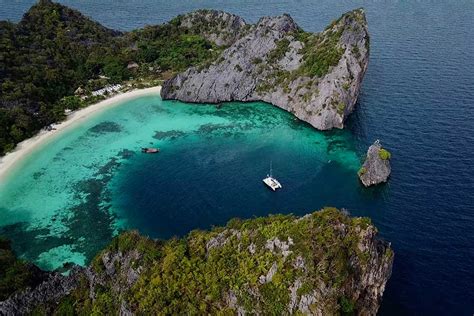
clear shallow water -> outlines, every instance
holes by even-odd
[[[211,225],[223,224],[234,216],[247,217],[278,211],[303,213],[314,208],[312,201],[304,197],[311,194],[315,199],[332,204],[344,205],[340,199],[327,199],[326,194],[343,195],[344,191],[349,191],[346,198],[358,199],[366,195],[359,187],[355,175],[360,162],[349,132],[318,133],[306,124],[296,121],[290,114],[263,103],[229,103],[218,109],[211,105],[198,106],[169,101],[150,96],[137,99],[106,111],[51,142],[24,162],[0,188],[0,233],[12,237],[20,254],[47,269],[56,269],[69,260],[83,265],[121,229],[136,228],[153,237],[167,238],[185,234],[195,228],[207,228]],[[260,181],[267,174],[271,160],[275,167],[275,173],[288,188],[274,195]],[[155,155],[140,154],[141,146],[161,147],[162,153]]]
[[[64,237],[37,238],[51,233],[49,229],[27,230],[10,225],[9,235],[15,237],[15,248],[33,258],[56,246],[73,243],[83,245],[75,249],[57,248],[43,256],[45,264],[55,256],[64,256],[86,261],[90,240],[100,245],[118,226],[138,227],[144,232],[163,237],[183,233],[194,227],[218,224],[233,216],[246,217],[280,211],[305,212],[328,204],[349,208],[353,214],[370,216],[378,227],[383,237],[391,241],[396,253],[394,271],[384,296],[381,314],[452,314],[471,315],[474,311],[474,196],[474,123],[474,38],[472,29],[473,1],[321,1],[316,4],[310,0],[290,1],[232,1],[186,0],[172,2],[151,0],[135,1],[60,1],[75,7],[108,26],[124,30],[165,21],[179,13],[202,7],[224,9],[241,15],[249,21],[255,21],[261,16],[289,12],[301,26],[310,31],[319,31],[331,20],[347,10],[362,6],[366,8],[371,36],[371,57],[357,110],[350,119],[348,131],[326,134],[290,127],[291,117],[282,118],[275,135],[265,138],[274,129],[246,130],[243,134],[233,129],[231,135],[206,129],[207,136],[197,133],[199,122],[190,123],[188,133],[174,139],[153,139],[155,130],[162,130],[158,123],[142,123],[132,130],[137,143],[123,138],[123,134],[103,135],[88,143],[102,145],[91,149],[96,154],[83,157],[83,161],[98,163],[94,168],[74,171],[84,175],[76,179],[100,179],[82,185],[82,196],[106,196],[111,200],[98,208],[94,200],[77,212],[65,207],[64,214],[81,214],[67,221],[75,233],[55,235]],[[393,152],[393,173],[389,184],[373,190],[360,189],[354,174],[358,157],[362,157],[368,145],[379,137]],[[45,199],[40,203],[20,202],[36,209],[13,212],[15,220],[2,215],[5,222],[51,223],[45,215],[55,213],[52,207],[46,207]],[[275,171],[285,186],[285,190],[273,195],[260,186],[260,173],[266,173],[269,157],[273,157]],[[0,0],[0,19],[17,20],[33,1],[22,0],[12,1]],[[134,155],[125,160],[123,149],[135,150],[143,141],[153,142],[167,149],[155,157]],[[62,169],[45,159],[56,154],[50,150],[41,166],[42,153],[31,160],[39,168]],[[230,174],[242,181],[243,187],[232,191],[230,185],[221,179]],[[115,109],[108,116],[91,123],[96,125],[119,117],[118,111],[128,111],[126,105]],[[62,208],[74,194],[58,185],[57,191],[66,197],[53,207]],[[49,181],[31,185],[31,192],[58,182],[58,176]],[[327,152],[334,140],[342,145],[332,151],[333,158]],[[202,184],[198,190],[190,190],[198,179]],[[217,122],[212,116],[204,119],[203,124]],[[64,228],[57,224],[51,224],[54,232]],[[30,199],[24,190],[18,200]],[[81,157],[73,158],[69,152],[66,158],[82,162]],[[163,186],[171,194],[159,195]],[[123,130],[130,124],[117,121]],[[269,119],[275,115],[267,106]],[[312,138],[320,140],[311,147]],[[178,116],[193,122],[190,116]],[[178,173],[180,178],[166,175]],[[255,182],[249,179],[254,175],[258,178]],[[187,127],[186,122],[175,126]],[[115,163],[106,164],[116,157]],[[102,137],[110,137],[107,143]]]

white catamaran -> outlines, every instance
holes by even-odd
[[[279,181],[272,176],[272,164],[271,162],[270,169],[270,173],[266,175],[268,176],[262,180],[268,187],[274,191],[275,191],[282,188],[282,186]]]

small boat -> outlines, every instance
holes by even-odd
[[[278,180],[272,176],[272,164],[271,162],[270,169],[270,173],[266,175],[268,176],[262,180],[268,187],[274,191],[275,191],[282,188],[282,186]]]
[[[157,148],[143,148],[141,149],[142,153],[149,153],[147,154],[158,153],[159,151],[159,149]]]

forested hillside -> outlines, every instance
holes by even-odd
[[[134,78],[147,78],[158,79],[165,78],[192,65],[207,61],[218,55],[220,48],[193,30],[181,26],[179,17],[164,25],[146,27],[129,33],[123,33],[106,28],[84,16],[79,12],[47,0],[41,0],[32,7],[18,24],[0,21],[0,156],[11,150],[17,143],[33,135],[43,127],[64,118],[65,108],[73,109],[84,106],[84,101],[72,95],[80,86],[86,94],[110,84]]]
[[[2,293],[17,293],[0,304],[0,314],[71,315],[223,315],[247,314],[268,315],[376,315],[392,267],[394,254],[389,244],[378,237],[377,230],[367,218],[352,218],[333,208],[326,208],[320,211],[301,217],[290,215],[277,215],[247,220],[233,219],[224,227],[216,227],[209,231],[196,230],[181,238],[174,238],[166,241],[154,240],[141,236],[136,232],[127,232],[119,236],[85,268],[73,267],[68,277],[51,271],[44,283],[25,291],[21,291],[21,286]]]

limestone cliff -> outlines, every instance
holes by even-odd
[[[358,173],[360,179],[364,186],[366,187],[382,183],[387,182],[391,172],[391,168],[390,164],[391,154],[387,150],[383,148],[379,140],[377,140],[374,144],[369,147],[365,161]]]
[[[200,10],[186,14],[178,16],[169,22],[183,29],[188,29],[191,34],[199,34],[201,35],[218,46],[228,46],[235,42],[239,37],[241,31],[245,28],[246,24],[244,20],[240,17],[226,12],[213,10]]]
[[[376,229],[367,218],[352,218],[333,208],[326,209],[301,217],[290,215],[277,215],[249,220],[231,220],[226,227],[218,227],[210,231],[194,231],[183,238],[166,241],[157,241],[142,237],[138,233],[130,232],[117,237],[107,249],[97,256],[88,268],[74,268],[68,277],[53,273],[50,278],[35,288],[18,293],[0,304],[0,314],[5,315],[27,314],[32,312],[44,314],[118,314],[124,315],[143,314],[252,314],[275,315],[299,313],[317,315],[351,314],[376,315],[387,281],[390,276],[393,262],[393,253],[388,243],[378,238]]]
[[[265,101],[286,110],[320,130],[327,130],[333,128],[343,128],[345,119],[353,111],[368,63],[369,53],[369,38],[365,13],[361,8],[347,13],[332,23],[321,33],[309,33],[302,31],[289,15],[262,18],[254,25],[248,25],[242,20],[232,17],[235,37],[227,37],[226,44],[230,45],[217,60],[209,64],[192,67],[165,82],[161,94],[163,99],[176,99],[187,102],[206,103],[217,103],[227,101]],[[223,13],[215,12],[211,14],[216,18],[214,25],[223,25],[223,29],[228,30],[230,16]],[[207,10],[206,13],[191,13],[192,18],[185,18],[187,27],[192,28],[197,15],[204,15],[204,21],[211,13]],[[215,40],[221,45],[222,40]]]

